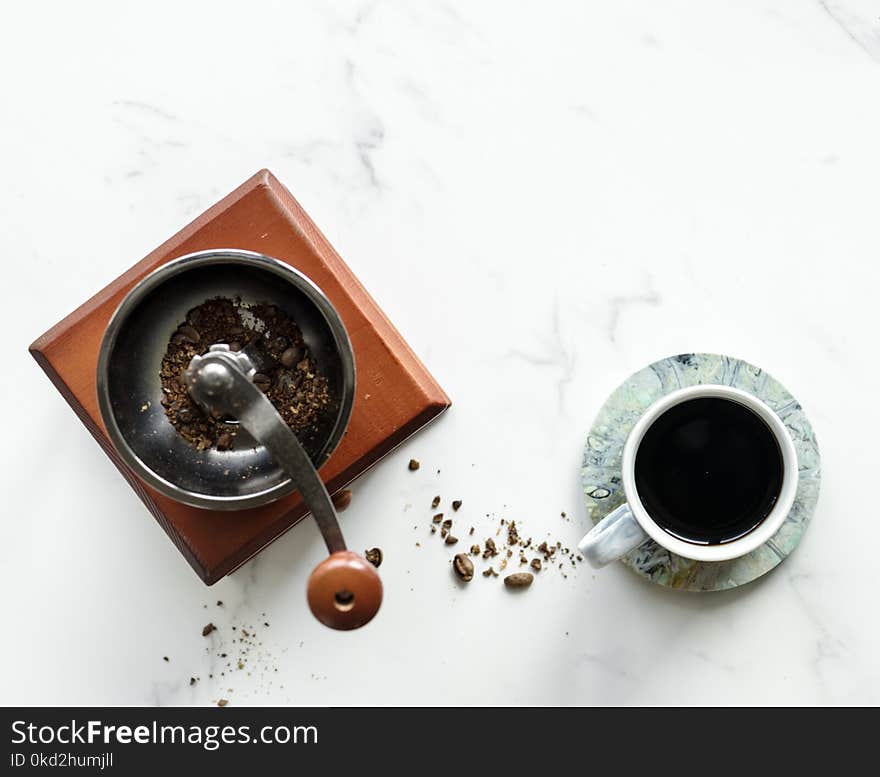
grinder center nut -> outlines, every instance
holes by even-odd
[[[232,384],[229,368],[223,364],[214,362],[206,364],[200,368],[196,367],[189,375],[189,382],[193,391],[198,384],[201,393],[212,397],[216,397],[231,388]]]
[[[231,370],[238,370],[251,380],[256,371],[246,353],[231,351],[227,344],[215,344],[203,355],[194,355],[183,376],[190,394],[196,402],[208,412],[230,412],[233,403],[231,398],[236,384]]]

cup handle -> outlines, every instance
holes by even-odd
[[[612,511],[588,532],[578,545],[578,551],[595,568],[600,568],[622,557],[643,543],[649,538],[634,516],[628,505],[624,503]]]

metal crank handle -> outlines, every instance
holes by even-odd
[[[331,628],[347,630],[361,627],[374,617],[382,601],[382,583],[374,567],[362,557],[347,549],[330,496],[304,448],[264,394],[251,380],[255,371],[246,354],[232,352],[225,346],[213,346],[205,355],[193,357],[185,376],[189,392],[195,401],[207,411],[232,416],[257,440],[262,443],[295,484],[313,515],[331,555],[313,570],[308,583],[307,597],[310,608],[317,619]]]

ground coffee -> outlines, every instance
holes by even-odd
[[[169,421],[183,438],[200,451],[210,448],[225,450],[233,448],[238,426],[233,419],[215,418],[204,412],[190,397],[183,379],[183,373],[194,355],[206,353],[212,344],[225,343],[235,352],[245,348],[256,349],[265,365],[252,381],[263,391],[292,431],[300,433],[316,426],[331,403],[327,380],[320,373],[308,350],[299,327],[279,307],[263,304],[247,305],[238,299],[216,298],[205,302],[190,310],[171,338],[161,364],[160,375],[163,393],[162,403]]]

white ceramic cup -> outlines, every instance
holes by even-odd
[[[688,387],[674,391],[653,403],[637,421],[625,442],[622,459],[622,481],[626,502],[615,509],[597,524],[579,543],[578,550],[594,567],[602,567],[622,557],[650,538],[671,552],[683,557],[699,561],[725,561],[742,556],[758,548],[778,531],[792,507],[798,484],[798,463],[794,443],[780,418],[763,402],[747,392],[727,386],[706,384]],[[747,407],[766,423],[776,439],[782,456],[783,477],[779,495],[771,511],[760,524],[739,539],[719,544],[699,544],[680,539],[667,532],[651,518],[641,501],[635,483],[635,464],[638,448],[647,431],[658,418],[673,406],[690,400],[707,397],[727,399]]]

